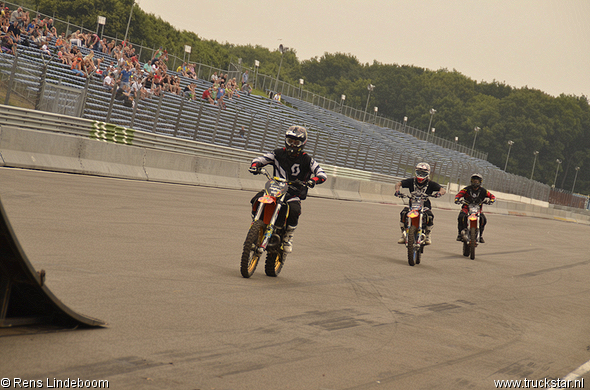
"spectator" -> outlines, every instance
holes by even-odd
[[[107,74],[103,81],[103,86],[107,89],[111,91],[115,86],[116,85],[115,80],[112,73],[107,73]]]
[[[248,70],[246,70],[242,75],[242,82],[241,86],[243,87],[244,85],[248,83]]]
[[[281,92],[279,92],[274,95],[273,100],[279,103],[281,103]]]
[[[214,83],[218,80],[218,77],[217,72],[214,72],[212,76],[211,74],[211,82]]]
[[[196,99],[196,95],[195,90],[196,84],[194,83],[189,83],[191,84],[186,85],[183,90],[183,96],[188,98],[194,100]]]
[[[225,103],[223,99],[225,95],[225,84],[223,83],[221,83],[217,90],[216,100],[218,105],[221,109],[226,109],[226,107]]]
[[[202,99],[207,100],[209,103],[214,104],[215,104],[215,102],[211,94],[213,87],[209,87],[204,91],[202,95]]]
[[[0,44],[1,50],[3,53],[12,54],[14,55],[16,51],[17,44],[9,34],[5,34],[0,37],[1,40]]]
[[[252,88],[251,87],[248,83],[247,83],[242,86],[242,91],[245,92],[246,92],[247,96],[250,96]]]
[[[126,63],[120,73],[120,77],[119,82],[121,86],[126,85],[128,88],[130,85],[130,76],[132,75],[132,71],[130,70],[130,66]]]
[[[48,47],[47,42],[48,41],[44,41],[42,42],[41,51],[46,55],[51,56],[52,54]]]
[[[22,7],[18,7],[17,11],[12,12],[12,13],[10,17],[10,23],[12,24],[17,21],[18,27],[22,28],[26,26],[24,25],[25,15],[22,9]]]

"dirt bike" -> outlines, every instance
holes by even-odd
[[[241,259],[240,270],[243,277],[248,278],[252,276],[265,249],[267,253],[265,265],[265,272],[267,276],[276,277],[282,270],[286,257],[283,248],[283,241],[289,209],[286,201],[287,193],[291,185],[306,185],[299,180],[291,182],[278,177],[273,177],[263,168],[261,171],[268,179],[262,196],[258,198],[259,203],[253,220],[245,240]],[[279,220],[279,212],[287,206],[287,211],[282,213]]]
[[[421,256],[423,253],[426,239],[424,229],[424,224],[426,217],[425,212],[429,209],[423,205],[425,200],[430,197],[438,197],[433,195],[428,195],[421,192],[412,192],[409,196],[401,193],[397,196],[401,198],[407,198],[410,200],[410,204],[406,219],[405,234],[408,262],[410,266],[414,266],[416,264],[420,264]]]
[[[463,243],[463,254],[465,257],[469,256],[471,260],[475,259],[475,249],[478,245],[477,240],[479,233],[482,208],[482,204],[490,204],[488,200],[474,202],[470,202],[463,198],[456,204],[467,205],[468,209],[467,216],[467,228],[462,230],[461,234]]]

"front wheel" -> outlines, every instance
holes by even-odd
[[[277,250],[272,252],[268,252],[266,257],[265,270],[266,275],[272,277],[276,277],[281,271],[283,267],[285,257],[283,252],[279,247]]]
[[[263,239],[265,228],[265,223],[261,220],[257,220],[252,225],[249,230],[243,246],[243,251],[241,259],[240,270],[243,277],[247,278],[251,277],[255,270],[260,259],[260,253],[257,251]]]
[[[420,248],[415,247],[415,243],[417,240],[418,231],[416,226],[410,226],[407,235],[407,245],[408,265],[413,266],[420,263]]]
[[[477,244],[477,229],[475,228],[470,228],[470,240],[469,247],[470,251],[469,256],[471,260],[475,260],[475,248]]]

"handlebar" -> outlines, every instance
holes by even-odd
[[[403,199],[404,198],[437,198],[439,197],[434,194],[416,194],[410,193],[410,195],[402,194],[404,193],[399,193],[399,195],[395,195],[398,197]]]
[[[264,174],[267,178],[269,180],[274,180],[279,182],[283,182],[290,186],[295,185],[299,185],[303,186],[308,187],[307,183],[300,180],[288,181],[285,179],[279,177],[275,177],[269,174],[269,172],[264,168],[266,167],[261,167],[260,169],[260,173]]]
[[[490,205],[494,203],[489,199],[487,198],[480,202],[470,202],[464,199],[465,198],[460,198],[456,203],[455,201],[456,204],[465,205],[475,204],[480,205]]]

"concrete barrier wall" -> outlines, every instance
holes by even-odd
[[[57,133],[20,129],[3,125],[0,129],[0,166],[86,174],[140,180],[210,186],[214,187],[255,191],[262,189],[266,180],[264,176],[253,176],[248,171],[249,163],[204,157],[190,154],[170,152],[120,144],[76,136]],[[336,173],[329,176],[327,182],[308,191],[310,196],[357,201],[382,202],[402,205],[402,201],[394,196],[395,185],[374,180],[356,180],[337,176],[337,169],[331,169]],[[554,209],[551,205],[521,197],[494,192],[498,200],[494,205],[485,207],[488,212],[549,218],[581,223],[590,224],[590,213],[584,210],[571,210]],[[454,196],[460,189],[456,184],[450,184],[447,196],[432,201],[434,207],[456,210],[457,206],[453,204]]]

